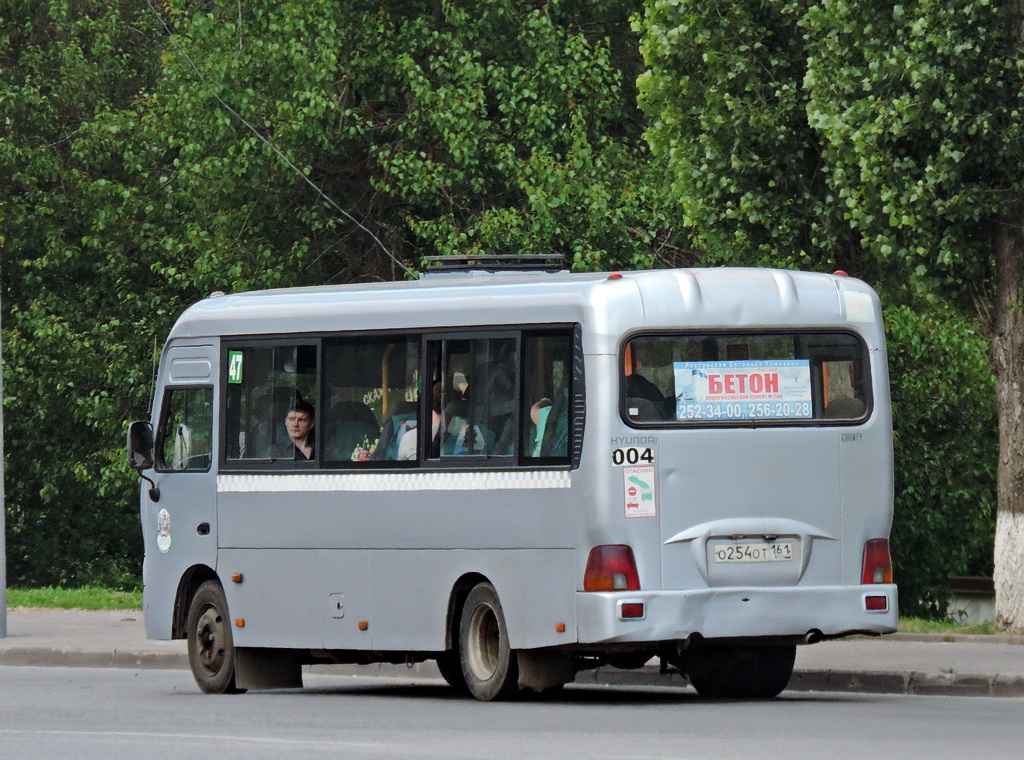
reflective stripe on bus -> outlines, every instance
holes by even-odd
[[[566,471],[515,471],[461,472],[448,471],[427,473],[380,473],[326,474],[315,473],[218,475],[217,490],[221,493],[281,492],[328,492],[351,491],[364,492],[391,491],[526,490],[568,489],[571,485],[570,473]]]

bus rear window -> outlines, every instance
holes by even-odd
[[[850,332],[718,333],[637,336],[624,347],[622,385],[623,415],[628,421],[643,424],[712,425],[721,424],[809,424],[848,423],[864,420],[871,409],[867,351],[862,341]]]

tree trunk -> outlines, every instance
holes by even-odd
[[[996,295],[993,313],[993,335],[991,347],[991,360],[996,379],[1000,444],[1000,457],[997,476],[998,504],[994,553],[994,568],[997,622],[1007,630],[1024,631],[1024,318],[1022,298],[1021,262],[1024,245],[1022,226],[1024,219],[1024,203],[1018,201],[1008,205],[1006,216],[997,223],[995,233]]]
[[[996,222],[994,234],[994,249],[996,272],[996,294],[993,312],[993,337],[991,347],[991,362],[995,374],[1000,443],[1000,455],[997,474],[997,515],[994,551],[994,574],[996,598],[996,622],[1009,631],[1024,632],[1024,324],[1021,263],[1024,252],[1024,198],[1017,195],[1007,204],[1003,217]],[[1009,0],[1010,22],[1008,30],[1010,47],[1018,50],[1024,47],[1024,0]]]

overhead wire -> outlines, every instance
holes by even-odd
[[[293,171],[300,177],[327,203],[369,236],[389,258],[409,275],[416,276],[416,272],[410,268],[389,250],[376,234],[347,211],[340,206],[303,172],[276,146],[220,96],[210,84],[178,39],[178,36],[171,28],[153,5],[153,0],[147,0],[148,7],[161,25],[174,45],[194,71],[200,83],[220,105],[254,134],[262,142],[268,147]]]

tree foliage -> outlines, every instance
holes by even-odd
[[[946,613],[950,576],[991,576],[995,514],[994,480],[998,453],[994,382],[986,357],[987,342],[974,323],[949,308],[924,310],[899,305],[885,310],[894,419],[895,491],[895,514],[891,540],[896,579],[901,591],[900,613],[927,617]]]
[[[883,286],[889,303],[911,305],[919,312],[892,312],[893,398],[929,400],[920,375],[930,373],[936,389],[949,386],[939,373],[951,367],[981,388],[993,385],[974,369],[983,345],[967,338],[957,310],[976,308],[990,338],[1003,333],[995,324],[994,222],[1021,225],[1005,214],[1020,194],[1023,172],[1020,112],[1024,55],[1014,43],[1014,6],[981,0],[951,3],[928,0],[891,4],[796,0],[648,0],[640,28],[647,71],[640,77],[641,100],[650,120],[648,135],[656,158],[668,163],[696,242],[717,262],[789,264],[814,269],[839,267]],[[897,404],[898,496],[894,537],[906,605],[941,609],[940,574],[963,572],[966,551],[974,554],[973,568],[986,569],[988,553],[979,553],[979,536],[991,539],[992,416],[973,400],[982,427],[950,444],[947,426],[956,395],[941,403]],[[946,532],[960,506],[969,508],[962,535]],[[919,466],[944,487],[944,499],[915,476]],[[940,417],[926,425],[915,411],[928,406]],[[917,572],[920,557],[927,557],[928,573]],[[954,363],[952,346],[968,352]],[[936,540],[949,540],[944,558]],[[955,484],[971,484],[973,498]],[[973,450],[981,459],[959,455]]]
[[[900,11],[838,2],[648,0],[646,19],[631,30],[628,18],[641,7],[608,0],[434,0],[314,0],[253,3],[180,0],[0,0],[0,216],[9,574],[12,583],[134,585],[138,570],[137,479],[122,460],[124,421],[145,416],[159,343],[182,308],[212,291],[399,278],[425,254],[560,253],[574,269],[695,264],[763,263],[814,269],[840,267],[887,284],[888,302],[910,297],[900,282],[943,287],[958,303],[987,302],[984,224],[1022,163],[1000,134],[1016,135],[1019,67],[1002,45],[999,7],[981,2],[903,4]],[[990,461],[990,409],[966,385],[984,385],[976,360],[982,345],[961,317],[932,307],[888,311],[896,404],[903,414],[895,552],[905,574],[916,556],[938,557],[939,538],[967,531],[941,572],[980,569]],[[959,420],[969,444],[910,412],[928,407]],[[919,574],[917,599],[934,608],[940,596],[931,567]],[[964,387],[932,400],[927,391],[946,366]],[[650,71],[639,79],[648,118],[636,107],[641,35]],[[964,484],[954,492],[928,485],[945,477]],[[904,470],[904,456],[924,464]]]
[[[17,584],[133,584],[138,571],[137,478],[125,467],[122,445],[125,420],[145,416],[157,346],[182,308],[213,291],[401,277],[427,253],[558,252],[575,268],[644,266],[681,260],[664,175],[649,159],[632,83],[640,62],[626,7],[608,0],[438,2],[313,0],[255,3],[178,0],[0,0],[0,177],[0,199],[9,578]]]
[[[121,420],[143,409],[152,356],[151,331],[154,310],[174,307],[144,298],[149,271],[138,258],[132,221],[114,134],[103,122],[108,115],[130,106],[140,88],[155,80],[156,70],[145,47],[157,38],[134,3],[52,1],[44,3],[6,1],[0,8],[0,178],[0,241],[2,256],[5,431],[9,582],[65,583],[87,580],[116,585],[134,581],[140,552],[131,480],[119,449]]]
[[[749,0],[698,2],[694,0],[654,0],[648,2],[641,47],[649,69],[639,79],[641,101],[650,119],[647,134],[655,156],[671,168],[676,194],[680,199],[685,221],[708,262],[782,265],[797,268],[841,267],[862,273],[859,253],[826,186],[821,168],[822,148],[805,115],[809,97],[803,87],[808,53],[801,27],[810,1]]]
[[[647,0],[642,46],[648,69],[640,77],[641,99],[650,120],[648,134],[655,156],[667,162],[698,244],[717,260],[842,267],[876,281],[882,277],[910,279],[921,293],[932,288],[955,300],[984,295],[992,274],[990,221],[1022,183],[1021,136],[1022,55],[1010,46],[1006,9],[989,0],[954,3],[933,0],[885,5],[832,0],[741,0],[735,1]]]

